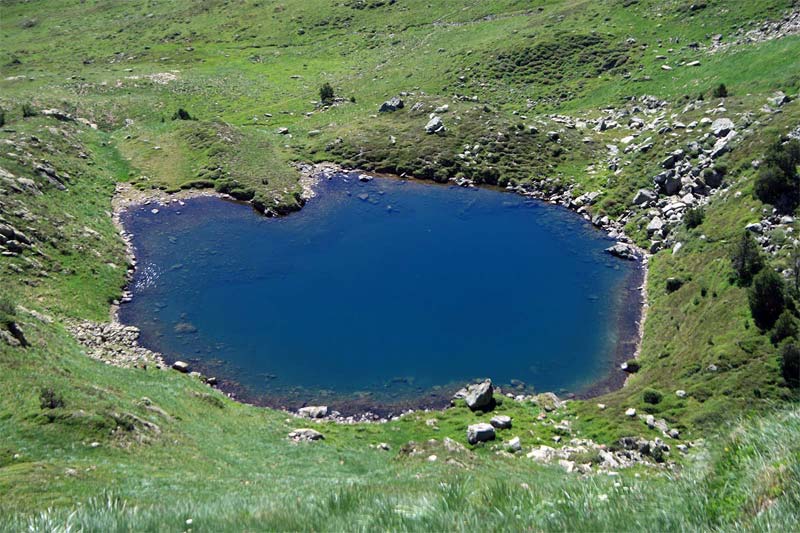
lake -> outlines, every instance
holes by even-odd
[[[616,259],[602,251],[614,242],[569,210],[513,194],[490,189],[471,189],[384,177],[361,183],[356,176],[339,174],[318,184],[317,193],[300,212],[281,218],[263,218],[246,205],[210,197],[185,200],[185,204],[147,205],[127,210],[122,221],[132,235],[138,264],[131,286],[133,301],[120,307],[120,321],[140,327],[142,344],[172,359],[189,361],[193,369],[221,380],[223,388],[252,403],[292,408],[308,404],[327,404],[345,412],[369,409],[386,412],[408,407],[441,406],[465,383],[485,376],[514,392],[606,390],[619,384],[623,374],[615,367],[633,352],[640,297],[641,265]]]

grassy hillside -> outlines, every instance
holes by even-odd
[[[0,224],[21,233],[0,257],[0,494],[0,529],[60,529],[468,529],[484,524],[495,528],[563,530],[793,529],[799,501],[797,390],[789,387],[780,367],[780,347],[752,320],[747,287],[737,281],[729,259],[746,226],[770,216],[772,208],[752,195],[759,171],[752,163],[800,123],[800,33],[783,18],[799,10],[794,1],[579,0],[430,2],[412,0],[128,2],[46,0],[37,2],[0,1]],[[89,358],[65,328],[76,320],[108,321],[110,304],[121,297],[130,261],[110,215],[116,183],[128,183],[144,194],[213,188],[248,201],[267,215],[287,214],[303,205],[295,162],[324,162],[439,181],[463,180],[525,190],[569,204],[590,190],[602,193],[580,211],[623,231],[639,246],[655,251],[649,262],[647,313],[638,370],[623,389],[549,413],[532,403],[505,400],[496,411],[514,418],[514,429],[500,432],[497,444],[453,448],[444,437],[463,444],[466,425],[491,418],[473,414],[462,404],[444,412],[418,413],[384,424],[320,425],[324,441],[294,444],[286,434],[308,423],[284,413],[237,404],[194,378],[171,371],[117,368]],[[626,411],[629,407],[663,420],[681,436],[670,440],[669,468],[639,465],[616,476],[565,474],[562,466],[542,467],[524,455],[534,447],[590,438],[617,451],[620,437],[666,438]],[[638,189],[652,189],[666,157],[681,148],[694,169],[721,176],[722,184],[694,196],[705,216],[695,228],[674,219],[662,236],[646,229],[662,205],[632,206]],[[797,223],[774,224],[763,241],[768,265],[794,275]],[[737,131],[726,152],[700,168],[717,140],[710,121],[730,117]],[[400,94],[406,106],[394,113],[377,113],[381,102]],[[426,135],[425,126],[434,111],[442,118],[446,132]],[[319,89],[326,81],[334,87],[335,101],[320,104]],[[29,346],[12,346],[10,324],[17,324]],[[516,435],[524,453],[511,455],[501,451]],[[598,471],[597,453],[588,451],[583,460]],[[786,103],[770,103],[777,90],[789,96]],[[678,290],[667,290],[670,277],[680,281]],[[728,96],[713,96],[724,82]],[[678,445],[696,445],[684,455]]]

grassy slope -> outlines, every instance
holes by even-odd
[[[372,9],[325,2],[74,3],[70,2],[2,3],[0,22],[2,78],[24,76],[22,80],[0,80],[0,106],[8,111],[4,137],[73,176],[68,193],[48,189],[42,197],[9,197],[5,207],[23,205],[34,217],[22,220],[9,208],[2,215],[47,237],[36,266],[19,259],[0,258],[0,289],[21,304],[55,316],[104,319],[123,282],[124,252],[107,215],[115,181],[173,189],[221,163],[223,172],[279,202],[290,202],[297,185],[289,160],[338,160],[375,168],[422,169],[485,135],[486,122],[505,132],[520,121],[511,111],[531,115],[556,111],[595,116],[601,106],[618,104],[623,96],[651,94],[677,104],[723,80],[733,94],[725,104],[732,111],[757,109],[773,89],[798,92],[797,37],[709,55],[666,42],[671,37],[707,43],[709,35],[779,15],[791,2],[715,2],[690,17],[685,2],[591,2],[583,1],[541,2],[542,10],[511,0],[462,4],[407,1]],[[161,503],[167,494],[193,493],[193,501],[132,520],[131,524],[175,524],[189,514],[205,513],[211,530],[215,513],[238,524],[324,524],[327,516],[386,528],[452,525],[455,513],[466,513],[464,520],[499,520],[479,510],[490,500],[509,518],[550,528],[577,528],[575,510],[593,506],[597,494],[616,490],[609,480],[595,479],[587,490],[555,471],[534,468],[527,460],[498,458],[485,449],[462,461],[467,468],[397,456],[402,443],[446,436],[459,440],[472,416],[463,409],[442,413],[439,432],[425,426],[426,415],[383,426],[325,427],[325,444],[299,448],[284,441],[292,425],[284,414],[237,405],[222,398],[181,375],[110,368],[86,359],[59,324],[44,324],[22,312],[22,322],[35,347],[24,351],[0,347],[4,396],[0,399],[0,514],[52,505],[71,506],[108,488],[117,496],[141,504]],[[728,246],[745,224],[754,221],[750,163],[774,137],[800,122],[799,104],[793,102],[726,160],[736,186],[714,201],[702,226],[682,236],[682,254],[659,253],[651,263],[649,312],[642,355],[643,370],[623,390],[602,399],[610,408],[598,412],[594,402],[577,403],[570,413],[579,434],[610,443],[621,435],[648,434],[640,421],[622,420],[627,406],[654,412],[692,437],[745,410],[788,399],[777,369],[776,352],[751,324],[744,291],[729,283]],[[681,142],[668,139],[616,179],[603,169],[594,175],[583,172],[601,147],[621,135],[611,130],[584,148],[577,133],[566,132],[564,155],[543,154],[543,135],[513,140],[498,163],[501,173],[520,179],[568,176],[588,190],[600,186],[607,190],[598,208],[613,213],[655,172],[660,154]],[[676,521],[647,523],[648,528],[713,527],[756,515],[737,498],[715,493],[700,510],[668,488],[669,481],[648,475],[641,481],[626,474],[625,484],[647,484],[635,494],[669,492],[678,512]],[[554,42],[560,51],[572,35],[587,36],[587,28],[598,28],[598,54],[627,54],[624,68],[596,74],[596,64],[578,53],[546,56],[530,71],[497,73],[494,61]],[[373,116],[379,102],[403,89],[430,107],[449,103],[447,137],[421,135],[426,115]],[[784,514],[797,494],[796,450],[789,450],[780,464],[742,470],[733,477],[742,483],[756,471],[769,488],[772,467],[782,471],[779,489],[792,489],[777,508]],[[19,107],[24,101],[38,108],[60,107],[99,122],[102,133],[41,117],[22,119]],[[508,405],[525,446],[550,442],[551,428],[533,424],[536,408]],[[637,495],[597,518],[596,528],[618,528],[627,508],[656,509],[660,500]],[[323,80],[354,101],[319,112],[312,103]],[[124,412],[158,423],[159,435],[138,428],[111,434]],[[39,408],[39,388],[50,386],[64,395],[65,407],[50,413]],[[32,176],[32,170],[2,153],[1,165],[18,176]],[[644,387],[663,390],[667,399],[656,407],[641,402]],[[679,292],[664,294],[664,279],[678,275],[690,281]],[[661,71],[660,64],[701,59],[699,68]],[[306,521],[295,522],[283,510],[300,498]],[[557,59],[564,78],[554,85],[544,68]],[[716,447],[711,473],[733,468]],[[170,121],[177,107],[187,108],[198,121]],[[161,85],[142,76],[170,72],[178,79]],[[695,465],[684,482],[715,479]],[[165,409],[170,420],[145,409],[142,397]],[[452,102],[452,93],[478,96],[478,103]],[[530,499],[515,488],[523,481],[535,488]],[[367,448],[384,440],[393,446],[389,453]],[[202,511],[220,492],[234,495]],[[679,387],[691,392],[685,401],[670,394]],[[325,150],[335,138],[343,138],[340,150]],[[277,127],[288,127],[292,136],[277,135]],[[76,157],[77,147],[91,155],[87,160]],[[560,488],[579,500],[563,501]],[[364,513],[372,501],[379,510]],[[633,36],[638,46],[622,44]],[[721,371],[704,370],[713,362]]]

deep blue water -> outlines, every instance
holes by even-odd
[[[188,360],[199,370],[222,379],[249,399],[278,406],[359,399],[382,404],[425,398],[436,404],[468,380],[487,376],[500,384],[523,383],[540,391],[577,390],[614,372],[620,329],[630,312],[625,303],[638,267],[602,253],[611,241],[570,211],[508,193],[443,186],[413,181],[379,178],[365,184],[342,176],[320,183],[317,195],[299,212],[277,220],[261,217],[248,206],[207,197],[168,206],[148,205],[129,211],[123,222],[133,235],[139,265],[133,283],[134,300],[120,309],[121,321],[141,327],[143,344],[174,359]]]

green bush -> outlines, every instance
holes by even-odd
[[[705,210],[701,207],[697,207],[687,211],[684,218],[684,222],[687,228],[691,229],[695,228],[699,226],[703,223],[705,215]]]
[[[800,348],[794,343],[788,343],[781,349],[781,368],[782,374],[788,385],[793,388],[800,386]]]
[[[798,329],[796,320],[793,314],[788,309],[783,311],[775,323],[770,338],[773,343],[777,344],[786,339],[796,337],[798,333]]]
[[[655,405],[661,402],[664,396],[659,392],[653,389],[645,389],[643,392],[643,401],[649,404]]]
[[[800,203],[800,175],[798,175],[797,167],[800,162],[800,142],[794,140],[785,144],[778,142],[770,147],[761,166],[755,183],[754,192],[757,198],[763,202],[773,205],[782,213],[793,213]]]
[[[330,104],[333,100],[335,96],[334,90],[330,83],[326,82],[319,88],[320,99],[323,104]]]
[[[771,269],[767,268],[758,273],[754,278],[748,296],[751,313],[757,326],[763,330],[768,330],[774,325],[786,306],[784,283],[780,275]]]
[[[5,110],[1,109],[0,110],[0,127],[6,126],[5,125],[6,121]]]
[[[64,406],[64,402],[63,397],[52,388],[49,387],[40,389],[40,409],[55,409]]]
[[[714,89],[712,93],[714,97],[718,98],[722,98],[727,97],[729,93],[728,92],[727,88],[724,83],[722,83]]]
[[[33,117],[37,115],[38,114],[36,110],[31,104],[27,103],[26,103],[22,105],[22,113],[24,118]]]
[[[14,304],[5,296],[0,296],[0,326],[7,328],[11,325],[15,323],[15,318],[16,312]]]
[[[759,245],[749,231],[745,231],[736,246],[731,257],[732,265],[740,284],[745,285],[749,285],[755,275],[763,269],[764,265],[764,260]]]
[[[172,116],[172,120],[194,120],[194,119],[190,114],[190,113],[183,108],[179,108]]]

